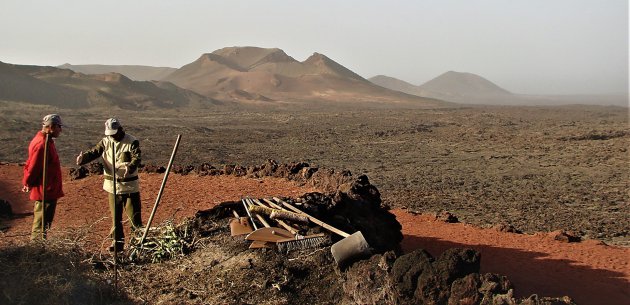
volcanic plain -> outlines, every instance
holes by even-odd
[[[56,141],[63,167],[73,168],[76,154],[94,145],[102,136],[103,122],[110,116],[118,117],[127,131],[140,139],[145,164],[166,166],[177,135],[183,135],[174,165],[181,167],[208,163],[218,168],[228,165],[252,166],[275,160],[280,163],[305,162],[311,166],[347,170],[356,175],[366,174],[379,191],[384,205],[392,208],[407,230],[423,218],[408,218],[413,214],[440,215],[447,211],[464,224],[480,229],[490,228],[524,233],[528,236],[555,231],[565,232],[570,236],[624,250],[630,243],[628,235],[630,210],[628,164],[628,144],[630,136],[627,108],[579,105],[548,107],[472,106],[435,108],[383,107],[356,104],[304,106],[284,109],[253,105],[237,109],[136,111],[116,109],[69,110],[40,105],[1,102],[0,121],[4,127],[1,132],[0,160],[9,163],[24,162],[27,144],[39,127],[40,118],[47,113],[60,113],[68,126]],[[200,193],[192,178],[176,187],[179,192],[188,188]],[[467,244],[454,233],[452,246]],[[409,251],[418,246],[408,239],[402,243]],[[524,292],[537,292],[530,287],[546,287],[530,283]],[[97,192],[100,179],[89,177],[94,185]],[[151,293],[159,296],[160,288],[153,287]],[[434,251],[444,251],[445,240]],[[147,195],[146,210],[154,197]],[[628,280],[616,279],[618,287]],[[289,196],[301,190],[290,189]],[[613,267],[627,270],[627,265]],[[152,178],[154,187],[160,180]],[[586,296],[587,303],[596,302]],[[197,199],[196,206],[205,204]],[[622,298],[629,295],[621,291]]]

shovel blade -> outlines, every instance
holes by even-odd
[[[230,224],[231,237],[232,236],[238,236],[248,234],[254,231],[250,224],[247,217],[241,217],[239,218],[235,218],[231,219]]]
[[[281,228],[273,227],[265,227],[254,231],[248,235],[247,234],[246,240],[255,241],[277,242],[279,240],[290,238],[294,237],[292,233],[287,230]]]
[[[250,244],[249,249],[272,248],[274,244],[275,243],[263,241],[254,241]]]
[[[331,250],[334,259],[338,266],[343,267],[352,262],[356,260],[367,256],[371,254],[370,248],[367,242],[360,231],[358,231],[332,245]]]

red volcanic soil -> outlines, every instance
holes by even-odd
[[[414,215],[402,210],[392,210],[402,225],[404,237],[402,248],[406,252],[419,248],[425,249],[436,256],[446,249],[454,247],[471,247],[481,252],[481,273],[489,272],[504,275],[514,284],[517,297],[525,297],[535,293],[541,296],[570,296],[578,304],[630,304],[630,248],[611,246],[592,240],[575,243],[569,243],[555,240],[553,234],[541,233],[530,235],[503,232],[493,229],[483,229],[460,223],[447,223],[437,220],[431,215]],[[184,218],[193,216],[196,211],[208,209],[220,202],[238,200],[243,196],[260,197],[280,196],[295,197],[317,190],[282,179],[269,177],[258,179],[230,176],[206,176],[170,174],[153,223],[159,224],[170,218],[177,223]],[[94,248],[89,250],[102,251],[109,243],[107,236],[110,226],[109,213],[101,176],[92,176],[79,180],[71,180],[65,174],[64,189],[66,196],[60,199],[50,236],[69,230],[87,228]],[[28,200],[28,195],[21,192],[22,167],[17,165],[0,165],[0,198],[9,201],[16,217],[0,224],[0,249],[28,241],[32,219],[32,202]],[[164,174],[140,174],[143,221],[147,221],[156,199]]]

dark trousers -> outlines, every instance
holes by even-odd
[[[124,233],[122,223],[122,219],[123,209],[124,209],[131,223],[131,229],[134,231],[142,226],[140,192],[125,194],[117,194],[114,200],[114,194],[108,193],[108,199],[113,221],[113,229],[114,237],[119,248],[122,249],[124,242]]]
[[[33,223],[32,227],[31,240],[46,239],[46,235],[52,224],[54,217],[56,208],[57,200],[45,200],[45,204],[43,206],[41,201],[35,201],[34,206],[34,216]],[[44,227],[44,231],[42,234],[42,216],[43,214]],[[42,207],[45,206],[44,215],[42,212]]]

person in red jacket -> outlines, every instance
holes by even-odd
[[[61,118],[58,114],[49,114],[44,117],[42,121],[42,128],[34,137],[30,143],[28,149],[28,158],[24,167],[24,174],[22,182],[23,186],[22,192],[30,192],[29,198],[35,201],[34,208],[34,216],[31,236],[31,240],[41,239],[45,239],[47,231],[50,229],[55,213],[56,205],[59,198],[63,197],[61,166],[53,138],[57,138],[62,131],[63,124]],[[43,190],[44,162],[46,162],[45,185],[45,191]],[[47,153],[44,153],[46,145],[45,143],[48,137]],[[45,229],[42,233],[42,221],[43,219]]]

